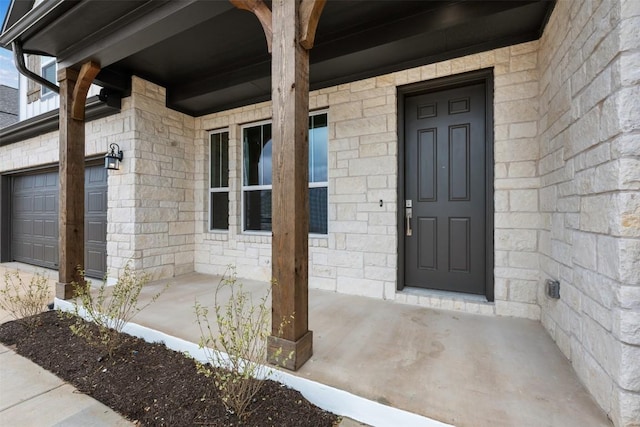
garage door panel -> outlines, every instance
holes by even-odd
[[[87,195],[87,213],[101,213],[106,211],[105,195],[105,191],[90,191]]]
[[[85,265],[85,272],[88,276],[93,277],[102,278],[106,271],[106,256],[107,250],[106,245],[107,213],[107,170],[102,167],[86,168],[85,183]]]
[[[93,276],[91,277],[103,278],[104,274],[106,271],[106,258],[104,257],[104,253],[100,250],[94,251],[89,249],[86,253],[86,264],[92,266]],[[98,275],[102,271],[102,276]]]
[[[55,244],[53,243],[47,245],[43,245],[44,254],[44,258],[45,262],[55,265],[59,264],[58,263],[58,252],[57,241]]]
[[[13,221],[14,231],[15,229],[14,234],[33,234],[33,222],[30,220],[22,220],[18,219]]]
[[[44,245],[38,243],[34,243],[32,246],[32,258],[36,260],[42,260],[46,263]]]
[[[100,221],[88,221],[86,229],[85,228],[87,242],[96,243],[102,243],[106,241],[106,230],[104,222]]]
[[[15,176],[12,181],[11,210],[11,252],[13,260],[50,268],[58,268],[58,175],[57,170],[39,174]],[[93,166],[85,168],[85,204],[86,208],[85,231],[85,271],[87,276],[103,278],[106,267],[106,223],[107,177],[106,170],[100,166]]]
[[[57,239],[58,235],[58,225],[57,221],[54,221],[49,219],[44,221],[44,236],[49,238],[56,239]]]
[[[44,214],[57,213],[57,194],[39,194],[33,196],[33,203],[28,205],[31,211]]]
[[[45,237],[45,231],[44,220],[40,220],[36,219],[37,220],[33,220],[33,236],[38,237]]]
[[[32,244],[28,242],[24,242],[14,241],[12,247],[13,245],[14,258],[19,257],[25,259],[31,259],[33,256]]]
[[[27,196],[14,196],[13,209],[14,213],[18,213],[29,212],[33,211],[34,207],[33,206],[33,197],[29,195]]]
[[[43,195],[35,195],[34,198],[33,207],[33,211],[37,213],[43,213],[46,211],[45,208],[45,196]]]
[[[101,186],[102,184],[107,182],[107,170],[102,167],[93,167],[91,168],[87,168],[86,177],[86,181],[89,185],[95,183]]]

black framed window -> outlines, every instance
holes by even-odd
[[[271,208],[271,201],[272,183],[271,179],[272,167],[271,159],[272,153],[272,131],[271,122],[263,122],[243,127],[243,222],[245,231],[271,231],[272,227]],[[327,112],[311,114],[309,118],[309,195],[310,211],[309,232],[315,234],[327,234],[328,220],[328,190],[328,147]]]
[[[229,174],[228,170],[229,160],[229,134],[227,130],[223,130],[210,133],[210,168],[209,197],[209,230],[228,230],[229,220],[229,189],[228,178]]]

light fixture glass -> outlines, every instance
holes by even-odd
[[[109,170],[119,170],[119,165],[123,158],[123,153],[117,143],[110,143],[109,150],[105,156],[105,168]]]

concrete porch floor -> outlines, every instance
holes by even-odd
[[[581,384],[568,362],[538,322],[523,319],[483,316],[437,310],[362,297],[343,295],[325,291],[309,290],[309,325],[314,334],[313,357],[295,374],[388,405],[461,427],[504,426],[611,426],[610,422]],[[199,342],[199,332],[194,313],[195,299],[210,307],[219,277],[194,273],[148,284],[141,295],[142,302],[156,293],[168,282],[171,286],[156,302],[137,315],[134,322],[192,342]],[[267,283],[242,279],[243,287],[256,295],[263,295]]]

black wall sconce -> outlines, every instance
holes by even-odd
[[[121,151],[119,145],[112,142],[109,147],[110,149],[105,156],[105,169],[112,170],[119,170],[120,163],[123,159],[123,151]]]

